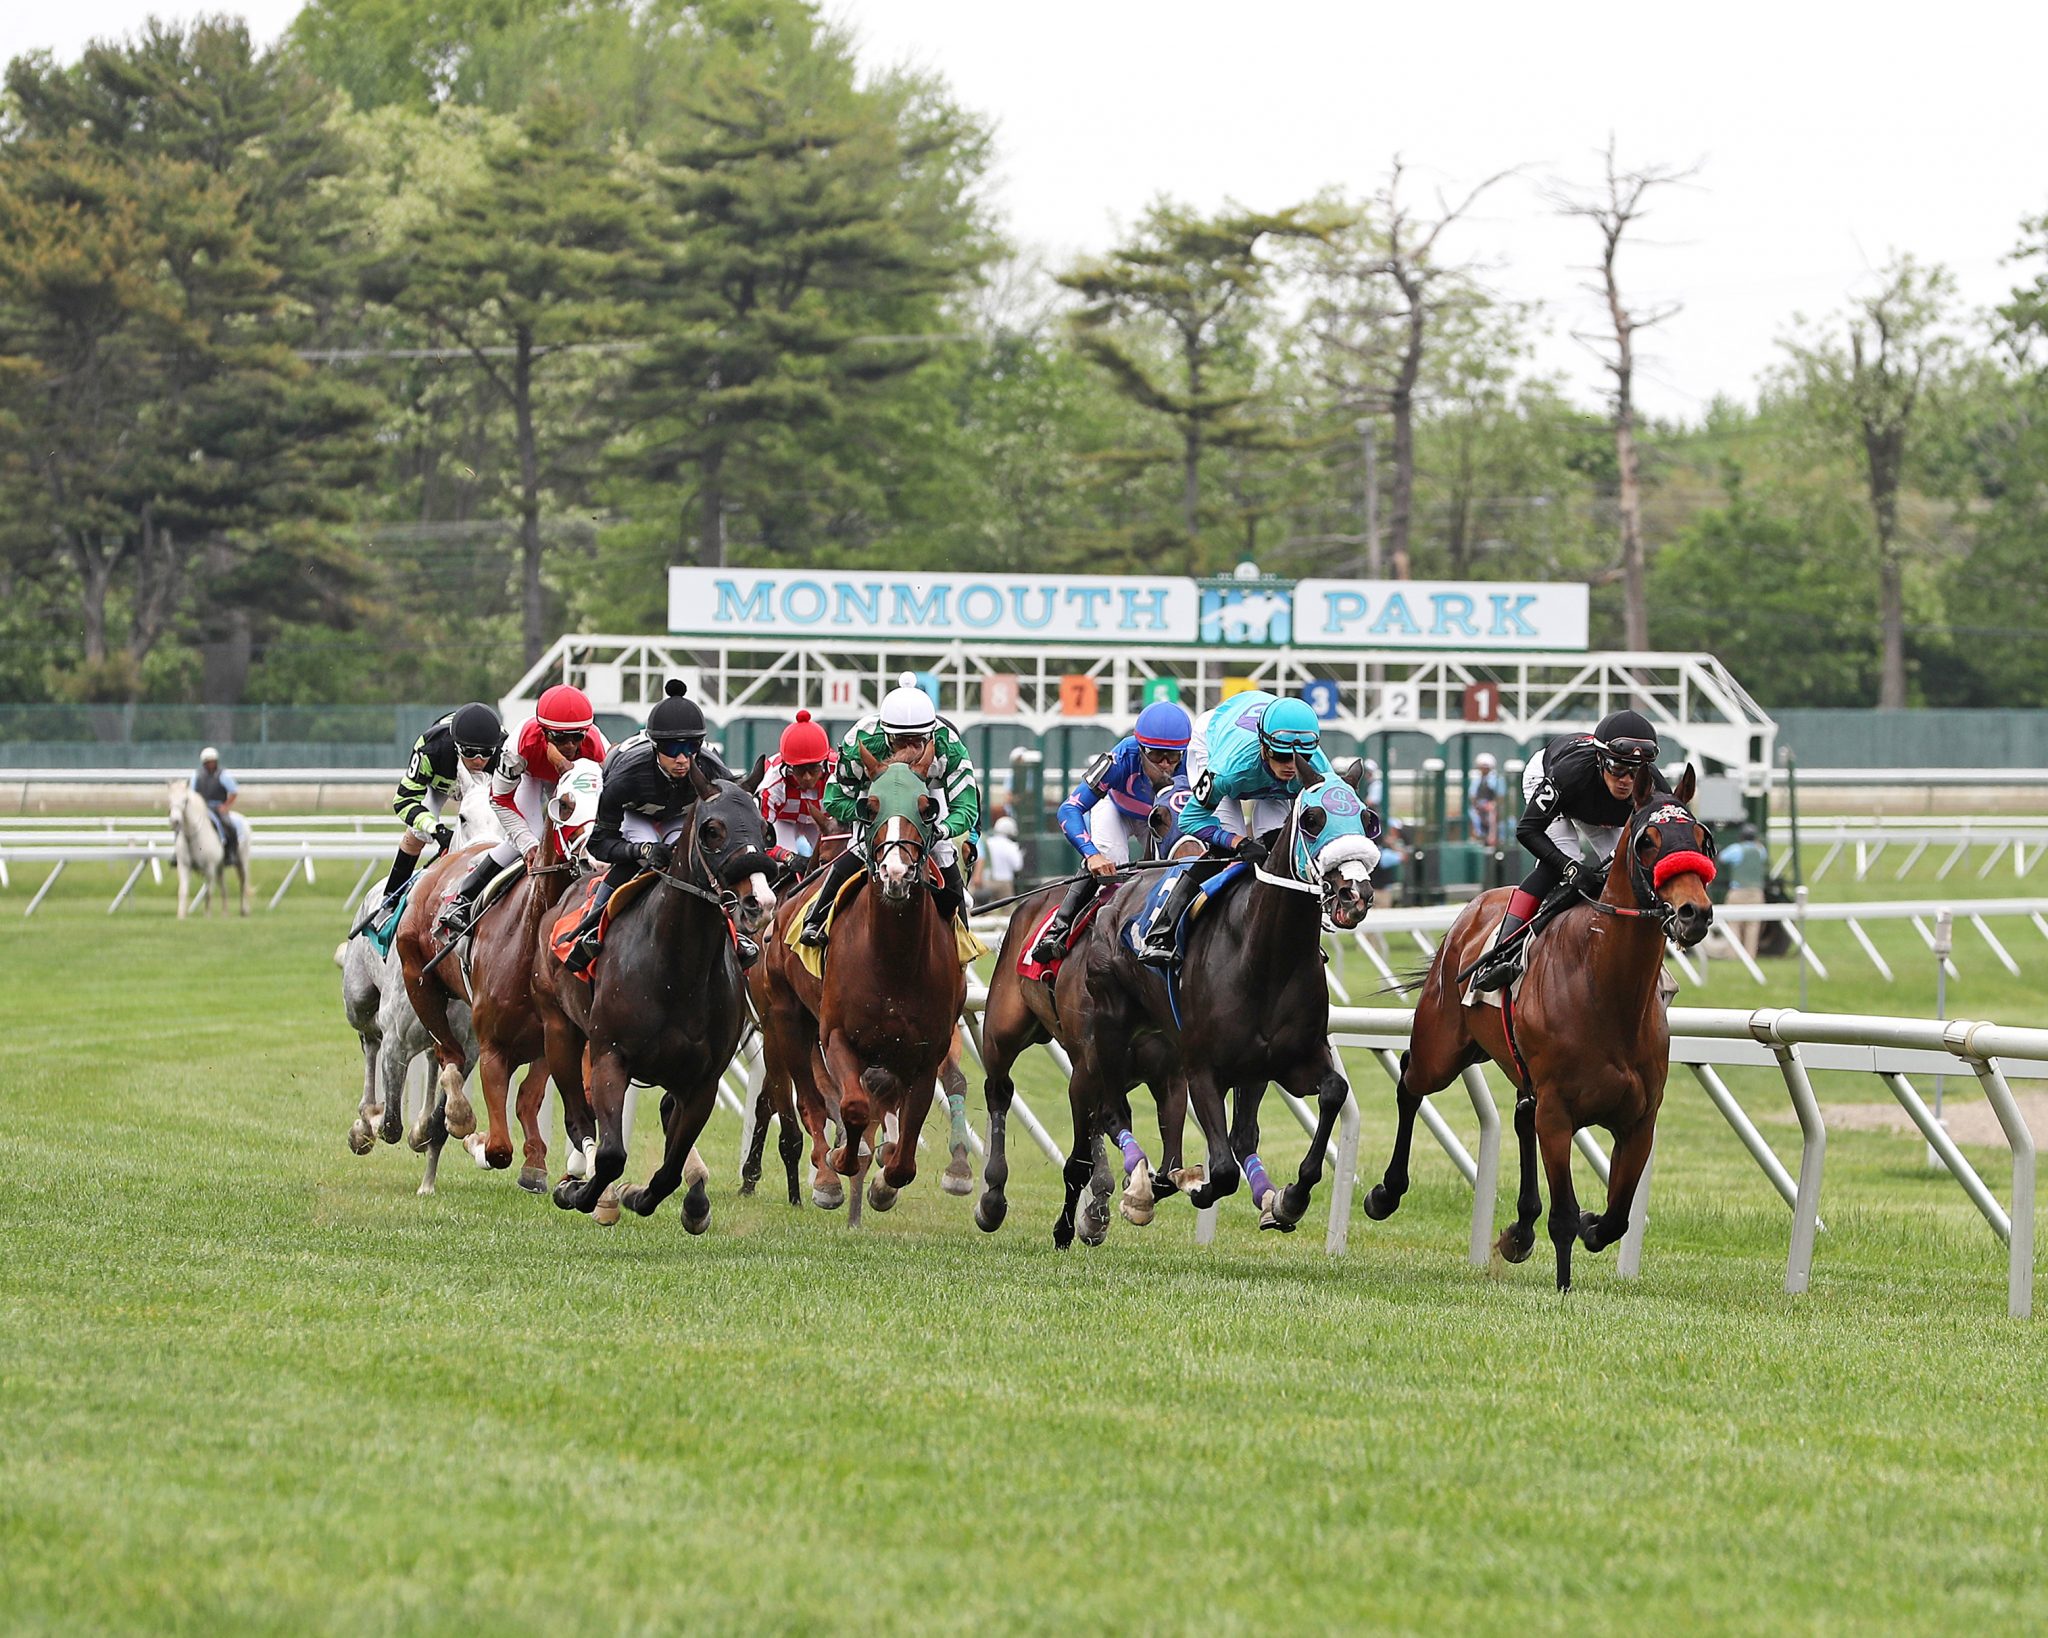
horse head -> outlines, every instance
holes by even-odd
[[[578,759],[559,778],[547,808],[547,817],[555,833],[562,858],[578,866],[582,864],[596,815],[602,783],[602,765],[593,759]]]
[[[1672,939],[1687,949],[1703,940],[1713,923],[1712,905],[1707,890],[1716,873],[1712,832],[1689,811],[1697,783],[1694,769],[1688,764],[1674,792],[1657,791],[1648,768],[1637,771],[1632,797],[1633,812],[1610,868],[1609,887],[1617,886],[1616,874],[1621,872],[1627,893],[1642,908],[1660,906]]]
[[[895,906],[908,901],[922,879],[938,816],[938,806],[925,787],[918,761],[928,770],[929,754],[910,762],[895,760],[882,764],[856,806],[870,874],[883,900]]]
[[[708,782],[711,794],[698,802],[696,812],[696,847],[719,884],[737,893],[736,919],[743,930],[753,935],[773,917],[777,901],[769,879],[778,867],[767,855],[767,825],[752,794],[736,781],[722,779]]]
[[[1351,930],[1363,922],[1375,898],[1370,879],[1381,855],[1374,839],[1380,831],[1378,816],[1367,809],[1352,786],[1341,778],[1329,778],[1303,789],[1294,806],[1290,860],[1295,876],[1317,887],[1325,919],[1340,930]]]

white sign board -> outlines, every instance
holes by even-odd
[[[1583,584],[1333,580],[1306,579],[1294,587],[1293,642],[1298,645],[1385,648],[1584,650],[1589,643],[1589,591]]]

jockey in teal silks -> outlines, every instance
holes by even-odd
[[[1257,837],[1287,822],[1292,799],[1304,788],[1334,774],[1320,746],[1320,722],[1306,701],[1255,691],[1234,695],[1195,724],[1189,747],[1186,771],[1194,794],[1180,814],[1179,833],[1206,842],[1217,859],[1199,862],[1180,872],[1145,936],[1138,956],[1146,965],[1169,966],[1174,958],[1175,930],[1201,885],[1231,858],[1263,863],[1268,851]],[[1247,831],[1244,807],[1251,805],[1251,829]]]

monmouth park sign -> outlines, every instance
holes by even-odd
[[[1198,580],[1181,577],[879,572],[674,568],[669,571],[669,627],[672,634],[789,639],[1046,641],[1171,646],[1584,650],[1588,644],[1588,592],[1579,584],[1338,580]]]

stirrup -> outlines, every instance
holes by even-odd
[[[435,919],[434,931],[458,937],[468,931],[474,912],[473,901],[458,891],[442,908]]]
[[[1027,959],[1042,966],[1048,966],[1063,960],[1068,951],[1068,945],[1071,929],[1056,919],[1049,923],[1027,955]]]
[[[798,942],[805,947],[816,949],[825,947],[828,941],[828,937],[825,926],[821,923],[814,924],[807,919],[798,934]]]
[[[759,960],[762,953],[761,946],[744,933],[735,932],[735,946],[742,971],[750,971]]]
[[[1152,967],[1167,967],[1174,964],[1179,954],[1174,942],[1171,926],[1164,929],[1147,933],[1138,945],[1136,955],[1140,964]]]

